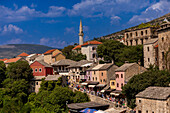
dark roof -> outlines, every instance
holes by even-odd
[[[102,66],[99,70],[106,70],[110,68],[110,67],[114,65],[115,64],[110,63],[112,64],[106,64]]]
[[[80,67],[80,66],[88,63],[92,63],[92,61],[84,60],[82,60],[74,64],[72,64],[69,66],[67,67]]]
[[[145,43],[144,45],[152,44],[158,41],[158,38],[154,38],[152,39],[148,39]]]
[[[144,98],[153,99],[162,100],[166,100],[169,96],[170,98],[170,87],[160,87],[152,86],[145,89],[145,90],[141,92],[136,95],[137,98]]]
[[[53,67],[42,60],[37,61],[38,62],[44,66],[46,67]],[[35,63],[33,62],[33,63]],[[36,61],[35,61],[36,62]]]
[[[93,66],[89,67],[86,71],[91,71],[96,65],[95,63]]]
[[[75,103],[69,104],[67,105],[69,109],[74,109],[78,110],[88,108],[94,108],[105,107],[109,107],[109,104],[101,104],[94,102],[88,102],[84,103]]]
[[[76,64],[78,62],[68,59],[64,59],[60,60],[51,64],[54,66],[58,66],[67,65],[67,66]]]
[[[126,63],[124,64],[123,65],[114,71],[118,72],[121,71],[125,71],[131,66],[137,63]]]

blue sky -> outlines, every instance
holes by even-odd
[[[170,13],[170,0],[0,0],[0,45],[9,44],[22,44],[24,43],[45,45],[53,47],[62,48],[66,46],[71,44],[78,43],[78,35],[79,23],[80,19],[82,19],[84,31],[84,37],[85,41],[98,37],[106,35],[141,23],[149,21],[153,19],[164,15],[165,14]]]

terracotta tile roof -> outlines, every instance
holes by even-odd
[[[0,59],[0,61],[5,61],[9,59],[5,58],[4,59]]]
[[[47,51],[43,54],[46,55],[44,54],[49,54],[56,50],[57,49],[52,49]]]
[[[26,53],[24,52],[19,55],[17,56],[19,57],[26,56],[30,56]]]
[[[157,45],[153,48],[158,48],[158,43]]]
[[[18,57],[16,58],[12,58],[5,61],[3,62],[5,63],[9,63],[16,62],[22,58],[23,57]]]
[[[73,50],[80,48],[81,48],[81,45],[79,45],[75,47],[74,46]]]
[[[82,45],[82,46],[91,45],[97,45],[102,44],[102,42],[96,41],[89,41],[91,42],[87,42]]]

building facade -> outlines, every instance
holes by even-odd
[[[116,79],[116,90],[122,90],[122,87],[135,75],[145,72],[147,70],[143,67],[138,65],[139,64],[133,63],[126,63],[123,65],[117,69],[116,69],[115,73]]]
[[[138,29],[130,31],[126,31],[124,34],[125,41],[125,45],[130,46],[142,45],[145,44],[146,41],[152,38],[156,38],[157,37],[157,33],[155,29],[156,28],[149,27],[147,28]]]
[[[162,24],[160,28],[159,30],[158,28],[158,47],[159,63],[159,68],[160,70],[167,69],[169,70],[170,68],[170,22],[168,22],[163,24]]]
[[[49,64],[51,64],[55,62],[66,58],[62,53],[62,52],[57,49],[51,49],[53,50],[49,50],[44,53],[44,61]]]
[[[143,91],[137,94],[136,97],[136,112],[139,113],[170,113],[170,87],[149,87],[147,88]]]
[[[149,68],[150,65],[158,66],[158,47],[156,47],[158,44],[158,38],[154,38],[154,39],[147,40],[145,44],[143,45],[144,57],[144,66],[145,68]]]

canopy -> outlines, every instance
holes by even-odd
[[[88,87],[94,88],[96,85],[88,85]]]
[[[103,93],[106,91],[104,90],[99,91],[102,93]]]
[[[88,63],[86,64],[80,66],[82,67],[87,67],[92,65],[94,63]]]
[[[81,85],[87,85],[89,83],[83,82],[85,83],[81,83]]]
[[[95,87],[105,87],[107,85],[103,84],[99,84]]]
[[[121,94],[112,92],[109,94],[112,95],[119,96]]]
[[[98,110],[94,109],[87,108],[82,110],[79,112],[86,113],[94,113]]]

